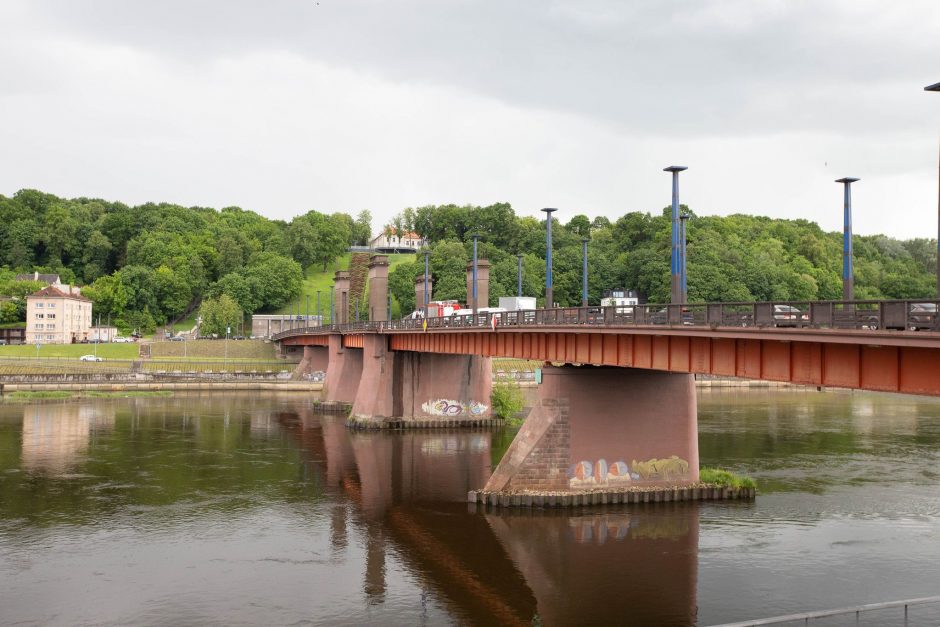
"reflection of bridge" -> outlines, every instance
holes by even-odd
[[[357,508],[335,507],[331,522],[332,543],[337,551],[348,545],[348,524],[361,529],[366,542],[366,565],[363,591],[372,603],[382,603],[387,586],[385,561],[390,553],[399,557],[405,566],[433,588],[457,621],[475,624],[531,625],[536,614],[542,624],[693,624],[695,619],[699,510],[692,504],[572,515],[550,512],[520,516],[497,513],[468,514],[462,501],[468,488],[486,480],[490,465],[490,435],[477,432],[431,431],[399,433],[348,431],[337,418],[281,413],[280,424],[295,437],[309,458],[308,464],[326,486],[326,491],[356,502]]]
[[[848,301],[844,302],[718,304],[555,309],[351,324],[341,316],[337,326],[292,329],[274,336],[282,347],[303,347],[304,357],[297,371],[325,370],[325,400],[351,403],[353,423],[371,426],[462,423],[490,418],[491,357],[516,358],[562,364],[562,368],[545,367],[537,401],[522,430],[486,486],[488,490],[520,489],[563,490],[692,483],[698,481],[698,453],[694,373],[913,394],[940,395],[940,335],[935,302],[881,301]],[[386,319],[387,263],[377,256],[370,265],[370,318]],[[347,302],[341,292],[335,302]],[[421,278],[415,291],[424,291]],[[487,303],[486,288],[479,299]]]

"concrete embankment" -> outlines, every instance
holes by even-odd
[[[61,375],[19,375],[0,378],[0,394],[23,391],[80,391],[84,390],[105,391],[158,391],[162,390],[201,391],[259,390],[319,392],[322,388],[322,381],[293,381],[285,378],[257,376],[236,376],[161,377],[144,374],[132,375],[94,374]]]

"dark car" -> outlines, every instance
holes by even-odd
[[[793,306],[777,304],[774,307],[773,319],[774,317],[774,325],[778,327],[801,327],[808,324],[808,315],[804,314],[797,308]]]
[[[665,307],[650,315],[650,323],[655,324],[673,324],[669,317],[670,315],[668,307]],[[690,326],[694,324],[694,316],[691,310],[686,307],[682,307],[680,313],[681,325]]]
[[[937,329],[937,303],[913,303],[910,308],[910,313],[909,320],[912,330],[922,330]]]

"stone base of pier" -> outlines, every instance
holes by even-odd
[[[495,507],[516,507],[563,508],[589,506],[677,502],[688,501],[741,500],[754,500],[756,496],[756,488],[734,488],[705,485],[608,491],[572,492],[544,491],[523,491],[519,492],[482,490],[468,492],[468,502]]]

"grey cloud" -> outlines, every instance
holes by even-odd
[[[335,66],[371,73],[393,81],[451,85],[517,106],[578,114],[639,134],[722,135],[821,129],[852,134],[860,127],[877,128],[879,132],[914,129],[931,105],[914,100],[912,116],[884,116],[888,106],[931,79],[936,53],[933,38],[940,14],[936,3],[878,4],[818,2],[588,2],[370,2],[342,0],[192,2],[181,0],[141,3],[112,0],[92,2],[56,1],[29,3],[45,23],[64,34],[145,49],[189,64],[259,50],[284,50]]]

